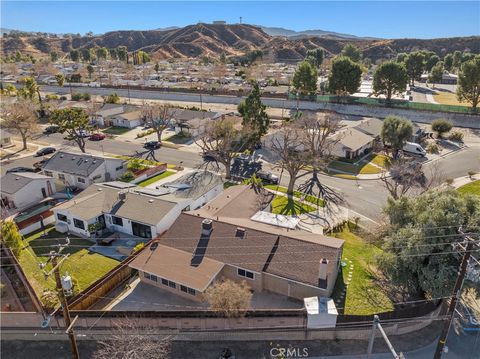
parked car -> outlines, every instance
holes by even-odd
[[[79,131],[79,135],[84,138],[88,138],[90,135],[91,134],[87,131],[83,129],[80,129]]]
[[[204,160],[204,161],[211,162],[216,161],[216,158],[215,157],[211,152],[207,151],[202,154],[202,156]]]
[[[46,147],[39,150],[35,153],[34,157],[38,157],[47,155],[56,152],[56,149],[53,147]]]
[[[148,141],[147,143],[146,141],[143,147],[146,149],[151,150],[159,149],[161,146],[159,142],[157,141]]]
[[[5,172],[8,173],[27,172],[36,172],[34,168],[24,167],[16,167],[9,169]]]
[[[59,130],[59,126],[55,125],[51,125],[47,127],[46,127],[43,132],[45,134],[50,134],[57,133]]]
[[[262,170],[261,170],[256,173],[256,176],[264,181],[265,183],[270,184],[278,184],[279,182],[279,177],[276,175],[272,173]]]
[[[91,134],[89,138],[92,141],[100,141],[106,138],[105,134],[101,133],[93,133],[95,134]]]
[[[406,143],[403,148],[404,153],[421,156],[422,157],[426,156],[426,152],[421,145],[418,144],[413,142],[406,142]]]

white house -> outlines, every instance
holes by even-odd
[[[116,115],[110,116],[105,120],[105,124],[112,126],[124,127],[132,129],[138,126],[143,125],[144,121],[141,111],[133,111],[131,112],[123,113]]]
[[[58,206],[54,210],[57,231],[66,232],[71,232],[84,237],[92,237],[88,229],[89,225],[98,223],[99,230],[105,230],[124,233],[145,238],[154,238],[167,230],[173,223],[182,211],[198,208],[215,197],[223,191],[223,185],[220,177],[210,172],[199,171],[187,175],[173,182],[157,188],[145,188],[122,182],[110,182],[92,185],[73,199]],[[183,182],[190,179],[190,183]]]
[[[14,145],[13,140],[13,135],[9,132],[2,129],[0,129],[0,146],[1,148],[5,148],[10,147]]]
[[[42,169],[42,173],[47,176],[52,177],[64,186],[75,186],[82,189],[86,188],[93,183],[96,183],[115,180],[126,171],[126,164],[124,160],[114,158],[94,156],[90,154],[73,152],[58,151],[45,163]]]
[[[333,147],[332,154],[338,157],[349,159],[352,159],[358,156],[363,154],[367,151],[372,149],[375,141],[375,138],[355,128],[348,128],[344,130],[339,132],[333,136],[335,138],[336,142]]]
[[[16,209],[21,210],[30,206],[55,193],[56,191],[54,180],[50,177],[36,173],[26,172],[18,172],[14,173],[8,173],[0,178],[1,186],[0,190],[1,196],[1,201],[2,207],[9,209]]]
[[[94,113],[91,118],[92,122],[96,124],[101,126],[105,126],[105,120],[107,117],[121,114],[125,112],[125,107],[121,104],[104,104],[101,109]]]
[[[201,134],[205,131],[205,127],[209,120],[215,120],[223,117],[226,115],[218,112],[195,111],[193,110],[179,109],[172,109],[171,114],[172,119],[175,124],[175,133],[182,133],[187,134],[190,136],[195,137]]]

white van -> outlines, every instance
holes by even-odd
[[[426,152],[425,149],[422,148],[422,146],[416,143],[412,142],[406,142],[406,143],[403,148],[403,151],[409,154],[418,155],[423,157],[426,156]]]

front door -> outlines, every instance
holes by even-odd
[[[99,231],[100,230],[102,230],[106,228],[105,222],[105,218],[103,214],[97,218],[97,220],[100,225]]]
[[[143,224],[132,221],[131,223],[132,225],[132,231],[133,235],[140,237],[147,238],[152,238],[151,227]]]

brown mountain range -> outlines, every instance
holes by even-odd
[[[41,36],[26,36],[13,38],[9,37],[0,40],[2,54],[12,54],[18,51],[26,54],[39,55],[54,51],[66,53],[73,49],[97,47],[114,48],[118,46],[127,46],[129,51],[143,50],[152,54],[156,54],[161,58],[186,58],[202,56],[210,56],[216,58],[223,52],[227,55],[242,55],[251,50],[260,49],[267,55],[269,59],[283,61],[295,61],[300,60],[304,57],[307,50],[321,47],[329,54],[334,55],[338,54],[346,43],[354,43],[362,49],[364,56],[374,61],[381,58],[393,58],[397,53],[415,50],[429,50],[441,55],[458,50],[480,53],[480,36],[430,39],[426,40],[414,39],[346,39],[323,37],[304,37],[297,39],[271,36],[258,27],[245,24],[222,25],[201,23],[176,29],[165,30],[131,31],[116,31],[94,36],[58,38]]]

